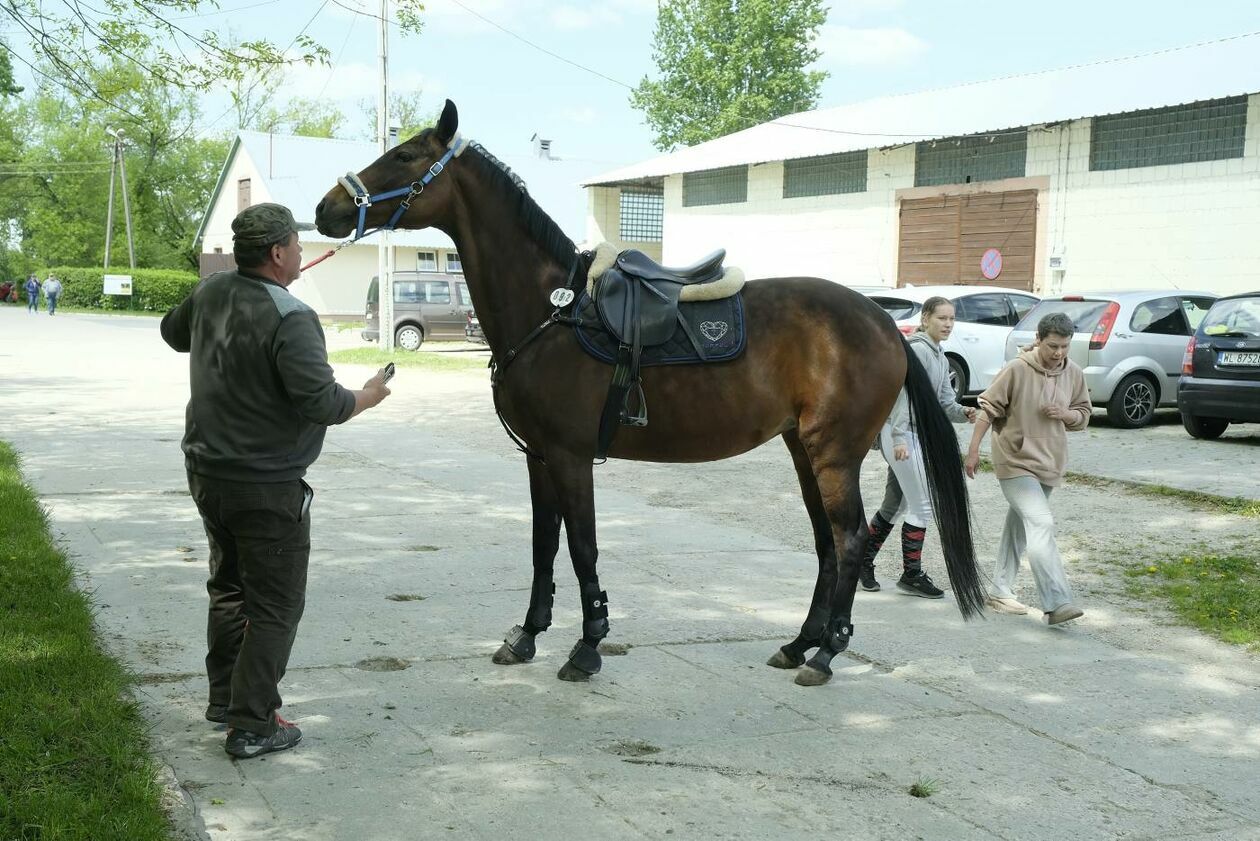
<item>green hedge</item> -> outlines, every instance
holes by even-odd
[[[103,278],[106,271],[100,268],[54,267],[37,271],[37,277],[42,281],[51,273],[57,276],[63,284],[63,291],[59,299],[59,305],[111,310],[135,310],[166,311],[179,304],[195,287],[199,279],[195,272],[164,269],[138,269],[112,268],[107,273],[131,275],[132,279],[132,296],[104,295],[103,290]]]

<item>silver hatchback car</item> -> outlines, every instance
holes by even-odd
[[[1007,337],[1005,355],[1008,361],[1033,342],[1038,322],[1049,313],[1062,312],[1073,320],[1076,331],[1068,355],[1083,369],[1093,405],[1105,407],[1110,421],[1119,428],[1138,428],[1150,423],[1158,406],[1176,406],[1178,382],[1187,343],[1219,295],[1208,292],[1173,290],[1123,291],[1054,296],[1042,300],[1026,314]]]

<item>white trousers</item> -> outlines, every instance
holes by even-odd
[[[1073,602],[1073,595],[1055,539],[1054,522],[1048,501],[1053,488],[1040,483],[1035,477],[1025,475],[999,481],[1001,489],[1010,506],[1001,537],[994,569],[992,595],[1003,598],[1015,598],[1014,587],[1020,568],[1020,558],[1026,550],[1039,594],[1042,610],[1048,612]]]
[[[903,494],[904,521],[914,527],[925,528],[932,522],[933,514],[930,497],[928,491],[922,452],[917,434],[909,432],[906,440],[910,456],[907,460],[899,461],[894,457],[891,431],[886,425],[880,432],[880,448],[882,454],[895,476]]]

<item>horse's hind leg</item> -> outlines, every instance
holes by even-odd
[[[854,451],[836,436],[803,431],[801,437],[813,467],[821,499],[840,549],[835,587],[827,599],[828,608],[818,650],[797,674],[796,683],[803,685],[820,685],[829,681],[832,673],[830,663],[834,656],[847,648],[852,634],[851,611],[858,578],[860,558],[868,536],[860,494],[860,470],[862,451]]]
[[[817,581],[807,616],[796,639],[780,648],[766,663],[771,666],[784,669],[795,669],[804,663],[806,652],[820,645],[837,579],[837,561],[835,541],[832,526],[822,499],[814,469],[795,429],[783,433],[782,437],[792,456],[803,498],[812,525],[819,565]]]
[[[599,643],[609,632],[607,596],[600,588],[597,572],[598,551],[596,537],[592,466],[589,458],[579,458],[567,453],[549,454],[549,471],[563,515],[569,551],[579,586],[583,616],[582,637],[571,651],[568,659],[556,675],[562,680],[585,681],[601,669],[602,659],[597,649]]]
[[[534,458],[527,458],[528,462],[533,519],[532,547],[533,559],[533,580],[529,605],[524,624],[515,626],[508,634],[503,644],[492,657],[496,664],[510,665],[530,661],[535,653],[535,636],[550,627],[554,594],[554,560],[558,551],[560,526],[562,521],[560,504],[546,466]]]

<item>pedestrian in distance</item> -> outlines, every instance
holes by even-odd
[[[1065,313],[1050,313],[1038,323],[1036,344],[1008,363],[979,398],[980,413],[964,465],[967,476],[974,478],[979,462],[979,446],[989,427],[993,428],[991,452],[993,469],[1009,507],[996,557],[988,606],[998,613],[1024,615],[1029,608],[1017,600],[1014,589],[1022,555],[1026,552],[1048,624],[1055,625],[1084,616],[1075,603],[1055,537],[1055,523],[1048,503],[1052,491],[1062,483],[1068,458],[1067,432],[1086,429],[1093,409],[1082,369],[1067,356],[1075,326]]]
[[[24,286],[24,290],[27,296],[28,313],[34,314],[37,310],[38,306],[38,298],[41,286],[35,274],[33,272],[27,279]]]
[[[300,274],[301,250],[297,232],[312,226],[297,224],[287,207],[266,202],[243,210],[233,221],[235,270],[212,274],[161,321],[161,335],[173,349],[190,354],[190,395],[182,444],[190,491],[201,516],[209,544],[208,683],[207,720],[229,725],[224,748],[233,757],[246,758],[294,747],[302,737],[299,727],[276,714],[282,703],[278,685],[285,672],[305,602],[310,544],[312,490],[302,477],[321,452],[327,426],[346,422],[389,395],[384,368],[355,392],[338,384],[328,363],[324,335],[316,313],[286,289]]]
[[[55,275],[50,273],[44,282],[42,286],[47,305],[48,313],[51,316],[55,314],[58,299],[63,287],[61,282]]]
[[[942,598],[943,593],[922,569],[922,552],[927,526],[933,515],[919,440],[910,417],[907,395],[903,388],[890,416],[881,430],[877,444],[888,465],[884,501],[868,526],[868,540],[859,571],[859,579],[863,590],[876,591],[882,589],[874,573],[876,556],[894,528],[894,520],[900,511],[905,511],[901,534],[903,571],[896,588],[912,595],[933,599]],[[934,295],[923,303],[920,327],[907,341],[926,371],[936,391],[938,401],[948,417],[955,423],[972,422],[977,410],[959,405],[949,377],[949,365],[940,344],[951,335],[955,320],[955,309],[948,299]]]

